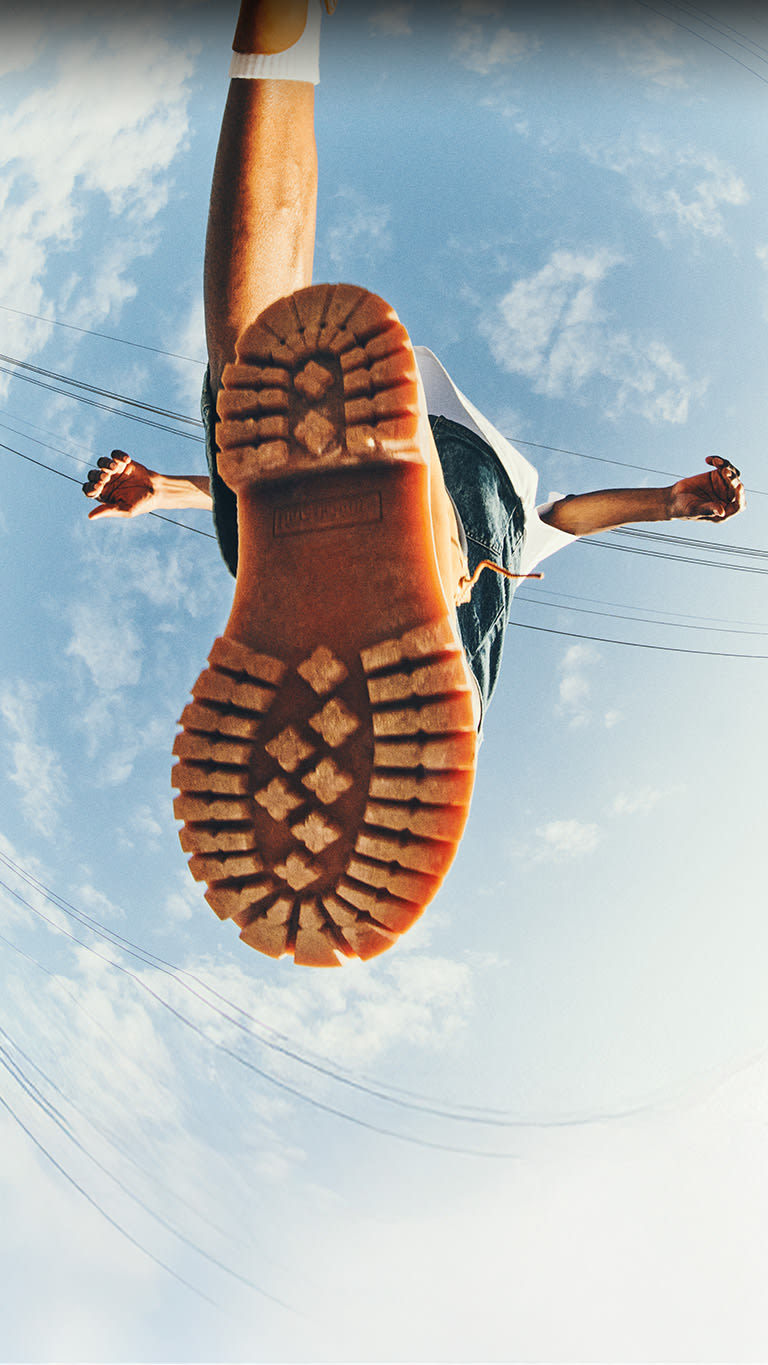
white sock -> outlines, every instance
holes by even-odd
[[[311,83],[315,85],[319,84],[319,52],[321,17],[320,0],[308,0],[307,21],[302,35],[292,46],[279,53],[271,54],[253,54],[234,52],[229,72],[230,78],[290,80]]]

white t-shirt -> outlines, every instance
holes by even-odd
[[[551,493],[548,504],[536,505],[538,474],[535,468],[474,406],[456,386],[437,357],[427,347],[415,346],[414,350],[425,393],[428,412],[446,417],[472,430],[491,446],[507,472],[515,490],[522,501],[525,517],[525,537],[523,545],[520,573],[530,573],[538,563],[578,537],[549,525],[540,518],[562,494]]]

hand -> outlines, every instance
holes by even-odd
[[[134,461],[124,452],[115,450],[110,457],[102,457],[97,462],[98,468],[89,471],[88,480],[83,486],[83,491],[87,497],[99,500],[100,504],[89,513],[89,519],[100,517],[130,517],[152,511],[158,500],[155,488],[156,473]]]
[[[681,519],[702,519],[721,522],[741,512],[745,505],[745,495],[739,472],[732,464],[718,456],[708,456],[705,461],[713,466],[713,470],[677,482],[671,489],[671,517]]]

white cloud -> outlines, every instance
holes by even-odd
[[[536,830],[536,834],[543,843],[544,848],[539,850],[538,857],[545,857],[550,855],[568,857],[580,857],[592,853],[600,843],[601,835],[598,825],[572,819],[552,821]]]
[[[125,919],[125,912],[123,908],[116,905],[102,892],[90,882],[85,882],[75,887],[74,896],[77,902],[87,908],[95,918],[108,920]]]
[[[179,402],[185,405],[182,410],[195,415],[199,414],[203,369],[207,356],[202,290],[196,288],[192,300],[178,325],[167,332],[164,344],[168,350],[188,359],[167,358],[166,362],[174,375]],[[189,362],[197,359],[201,361],[200,365]]]
[[[99,691],[90,703],[78,712],[76,722],[84,735],[89,759],[99,758],[92,779],[100,788],[124,783],[132,773],[135,761],[140,753],[155,750],[164,751],[169,747],[171,727],[163,714],[147,715],[124,703],[125,699],[116,681],[115,690]]]
[[[339,971],[307,972],[292,969],[255,981],[246,960],[242,966],[223,962],[195,967],[196,974],[243,1008],[258,1015],[261,1026],[283,1034],[290,1020],[291,1047],[330,1059],[338,1058],[342,1066],[367,1064],[403,1044],[433,1052],[443,1050],[465,1028],[472,1005],[472,969],[464,963],[420,952],[405,952],[402,947],[369,965],[349,960]],[[186,871],[190,889],[171,892],[169,908],[181,918],[187,905],[193,914],[212,914]],[[239,949],[234,926],[224,924],[221,929]],[[185,1000],[185,1011],[195,1011],[195,1004]]]
[[[122,687],[135,685],[140,680],[142,644],[137,633],[125,618],[125,604],[121,603],[121,620],[114,620],[108,603],[81,602],[74,605],[71,612],[72,624],[72,636],[66,650],[67,654],[80,659],[86,666],[96,687],[101,691],[112,692]]]
[[[680,89],[688,85],[684,73],[685,61],[672,49],[679,44],[680,31],[664,18],[653,17],[646,25],[627,23],[623,6],[620,12],[620,21],[614,30],[606,30],[606,41],[612,48],[619,63],[632,75],[652,86],[664,89]]]
[[[487,327],[495,357],[506,368],[544,383],[547,391],[561,392],[570,368],[569,380],[577,389],[597,367],[594,338],[591,345],[578,345],[589,340],[590,325],[595,331],[605,318],[597,303],[597,287],[623,259],[621,254],[605,247],[591,253],[556,250],[548,263],[530,277],[518,280],[500,301],[498,322]]]
[[[143,804],[133,812],[128,821],[128,828],[141,839],[154,839],[163,834],[164,827],[147,804]]]
[[[188,870],[184,868],[179,871],[175,883],[175,888],[167,893],[164,904],[164,913],[176,923],[182,923],[191,919],[195,916],[209,913],[209,908],[203,897],[203,891],[199,884],[194,882]]]
[[[141,24],[132,20],[106,33],[96,19],[87,40],[72,35],[76,15],[62,15],[60,28],[51,10],[46,17],[49,41],[56,57],[55,73],[47,85],[37,82],[34,93],[0,116],[0,200],[4,200],[2,242],[0,246],[0,298],[29,312],[43,311],[44,288],[50,262],[75,248],[82,239],[91,207],[101,200],[119,223],[119,233],[108,233],[109,244],[90,261],[87,272],[69,276],[65,289],[67,313],[82,325],[91,326],[117,314],[136,289],[130,274],[134,261],[152,249],[151,224],[169,196],[169,168],[187,138],[186,83],[193,70],[189,49],[171,43],[164,35],[162,21],[143,14]],[[40,347],[49,335],[49,328],[15,317],[6,343],[24,358]],[[27,63],[36,54],[37,20],[19,26],[15,60]]]
[[[522,105],[514,101],[503,87],[492,91],[480,100],[480,106],[494,109],[503,118],[512,122],[515,130],[522,137],[528,136],[530,129],[529,119],[525,115]]]
[[[220,561],[213,541],[172,530],[150,517],[141,517],[126,524],[109,518],[94,522],[83,519],[77,529],[78,550],[89,569],[94,588],[87,606],[106,619],[130,623],[147,603],[165,613],[159,631],[188,632],[187,616],[197,619],[209,612],[213,621],[230,605],[232,580],[224,571],[201,575],[201,560],[207,553],[218,571]],[[201,457],[196,446],[190,457],[190,468],[199,467]],[[211,534],[210,522],[203,519],[201,529]],[[194,512],[180,516],[182,523],[189,514],[194,525]]]
[[[690,402],[704,393],[705,383],[692,381],[662,340],[634,338],[614,325],[599,298],[600,287],[623,260],[622,254],[606,246],[588,251],[554,250],[548,262],[531,276],[516,281],[498,303],[496,315],[479,323],[497,362],[506,371],[529,378],[536,392],[552,397],[571,397],[599,386],[603,409],[607,417],[615,417],[625,411],[637,412],[651,422],[685,423]]]
[[[383,35],[393,37],[410,35],[412,31],[410,17],[413,7],[410,3],[395,3],[374,12],[369,16],[369,23],[372,30]]]
[[[490,36],[482,24],[463,17],[460,22],[455,45],[456,55],[463,65],[481,75],[486,75],[499,68],[505,68],[529,56],[539,48],[540,42],[529,35],[513,30],[502,24]],[[462,6],[464,14],[481,15],[498,12],[496,7],[481,5]]]
[[[53,835],[58,827],[60,809],[66,798],[65,776],[55,751],[41,741],[40,736],[43,727],[39,715],[40,689],[22,680],[11,683],[6,682],[0,690],[0,712],[8,730],[7,746],[10,752],[11,766],[7,773],[11,782],[20,789],[23,810],[29,823],[43,835]]]
[[[599,657],[593,649],[586,645],[575,644],[567,648],[559,666],[560,678],[556,713],[567,718],[571,728],[581,727],[588,722],[590,715],[589,701],[591,694],[591,684],[585,670],[587,666]]]
[[[389,252],[393,248],[390,230],[391,211],[388,206],[376,203],[362,192],[350,187],[341,187],[329,205],[332,220],[325,236],[324,246],[333,267],[339,270],[350,270],[352,262],[357,268],[362,262],[368,262],[376,254]]]
[[[661,800],[664,795],[663,791],[646,786],[617,794],[612,804],[613,813],[619,815],[630,815],[638,813],[644,813],[650,810]]]
[[[750,196],[743,179],[715,155],[690,146],[671,145],[657,136],[641,133],[625,136],[609,146],[584,146],[583,150],[593,161],[627,178],[634,204],[653,219],[657,236],[666,242],[675,230],[681,233],[714,239],[725,237],[724,209],[747,205]]]
[[[124,238],[110,234],[109,242],[93,259],[92,268],[85,281],[72,274],[60,291],[58,303],[59,309],[73,325],[93,328],[110,316],[119,316],[124,304],[134,299],[138,290],[138,283],[127,275],[140,257],[151,254],[154,244],[154,237],[148,231],[140,241],[135,238]],[[130,381],[126,375],[126,388]]]

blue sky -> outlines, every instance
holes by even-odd
[[[315,278],[357,281],[389,298],[416,340],[432,347],[470,398],[539,465],[542,491],[672,482],[722,453],[743,469],[749,509],[726,527],[655,526],[674,540],[610,534],[560,553],[516,597],[501,683],[489,714],[469,828],[447,882],[416,928],[382,959],[320,974],[248,953],[208,909],[179,849],[169,780],[175,723],[232,598],[206,514],[91,524],[76,479],[114,446],[170,473],[203,469],[198,426],[155,415],[162,431],[24,381],[17,366],[0,359],[1,542],[5,610],[0,681],[3,817],[0,833],[0,1247],[3,1257],[2,1358],[27,1361],[560,1360],[764,1360],[768,1354],[765,1139],[768,1023],[765,984],[766,541],[765,370],[768,329],[768,236],[763,134],[768,28],[757,7],[622,3],[562,8],[473,0],[434,6],[343,1],[324,31],[317,120],[321,181]],[[201,291],[205,217],[236,8],[202,1],[105,16],[102,6],[5,9],[0,46],[0,295],[3,355],[196,419],[204,355]]]

